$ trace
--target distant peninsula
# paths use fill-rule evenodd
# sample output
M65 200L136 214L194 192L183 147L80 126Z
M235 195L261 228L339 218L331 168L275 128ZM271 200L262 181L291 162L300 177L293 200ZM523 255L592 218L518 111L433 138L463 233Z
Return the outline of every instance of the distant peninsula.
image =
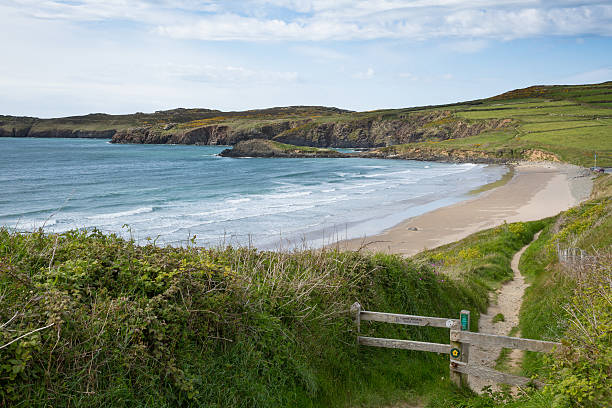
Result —
M250 147L267 147L268 151L256 149L259 153L277 157L318 156L337 153L306 152L297 147L290 149L278 147L284 145L320 148L358 148L370 150L362 156L458 162L504 163L519 160L534 160L563 161L585 166L591 165L595 154L599 156L598 165L612 166L612 81L597 84L564 86L534 86L507 92L491 98L445 105L357 112L321 106L294 106L236 112L226 112L208 109L180 109L124 115L91 114L83 116L49 119L26 117L0 116L0 137L108 138L113 143L215 145L233 145L250 140L269 140L280 144L269 150L270 146L257 142ZM226 156L239 155L239 150Z

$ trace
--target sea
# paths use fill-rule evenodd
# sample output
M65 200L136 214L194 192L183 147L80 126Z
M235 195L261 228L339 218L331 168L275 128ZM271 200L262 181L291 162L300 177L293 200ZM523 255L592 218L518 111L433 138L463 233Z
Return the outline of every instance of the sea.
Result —
M469 192L501 178L507 169L502 166L356 158L305 159L253 158L225 158L218 155L225 146L149 145L121 145L98 139L0 138L0 225L19 231L30 231L41 228L49 232L61 232L74 229L96 229L136 240L139 244L218 246L248 246L271 250L320 247L344 239L361 237L381 232L408 218L473 197Z

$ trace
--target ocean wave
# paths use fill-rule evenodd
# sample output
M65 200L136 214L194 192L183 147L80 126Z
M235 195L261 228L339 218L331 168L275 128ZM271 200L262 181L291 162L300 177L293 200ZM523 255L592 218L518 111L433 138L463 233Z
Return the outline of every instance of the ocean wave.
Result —
M265 216L283 214L310 209L316 207L313 205L289 205L291 206L268 207L257 210L252 213L239 212L235 211L235 215L231 216L219 217L206 220L200 220L196 223L193 223L189 226L181 225L171 233L184 232L187 230L191 230L200 226L204 226L212 224L217 224L254 218ZM221 215L220 210L214 215ZM210 212L214 213L215 211Z
M229 199L225 200L226 203L231 204L236 204L240 203L247 202L251 201L251 198L240 198L236 199Z
M371 174L363 175L361 176L365 178L386 177L407 174L407 173L411 173L413 171L411 169L408 169L404 170L398 171L383 173L377 173Z
M142 207L131 210L123 211L119 212L102 214L98 214L91 216L86 217L86 219L94 220L101 219L108 219L124 217L140 214L153 212L155 208L151 207Z
M237 211L239 209L236 207L230 207L232 208L227 208L202 212L193 214L195 216L203 216L218 215Z
M267 198L278 199L284 199L301 197L308 196L312 194L312 191L304 191L300 192L292 192L276 194L271 194L267 195Z

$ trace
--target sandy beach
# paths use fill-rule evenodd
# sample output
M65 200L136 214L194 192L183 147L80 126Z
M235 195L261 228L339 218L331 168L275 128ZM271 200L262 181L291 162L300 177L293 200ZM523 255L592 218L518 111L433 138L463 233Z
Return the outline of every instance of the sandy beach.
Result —
M588 198L592 185L590 174L586 169L571 165L552 163L529 163L516 164L514 177L504 185L480 194L474 198L411 218L377 235L342 241L337 244L340 249L359 250L401 254L409 256L419 252L462 239L475 232L502 224L506 222L531 221L555 215L571 207Z

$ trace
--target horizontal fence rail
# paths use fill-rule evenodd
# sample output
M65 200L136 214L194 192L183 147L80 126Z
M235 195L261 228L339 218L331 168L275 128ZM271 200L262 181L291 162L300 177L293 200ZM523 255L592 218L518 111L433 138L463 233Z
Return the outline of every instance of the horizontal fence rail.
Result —
M455 341L465 343L482 346L489 346L518 349L529 351L550 353L557 347L561 346L561 343L556 342L544 341L506 336L472 332L452 330L450 335L451 341Z
M524 377L505 373L492 369L486 367L470 365L466 363L451 360L450 369L454 371L467 375L471 375L492 380L498 383L507 384L513 386L525 386L532 384L540 388L540 387L544 386L544 383Z
M360 311L360 321L374 321L398 324L418 326L422 326L446 328L450 328L455 324L459 324L459 319L448 319L436 317L430 317L409 315L388 313L367 311Z
M433 352L445 354L449 354L451 348L449 344L432 343L407 340L390 339L358 336L358 344L361 345L378 347L409 350Z
M531 384L541 388L544 384L539 381L502 372L486 367L469 364L469 355L470 345L497 348L507 348L538 352L550 353L562 347L562 343L482 333L470 332L470 311L462 310L460 314L460 319L448 319L444 318L366 311L362 310L360 305L357 301L351 307L350 311L357 329L357 345L440 353L450 355L450 378L457 385L466 385L469 375L486 378L498 383L508 384L514 386L525 386ZM449 344L433 343L409 340L391 339L359 336L361 321L370 321L426 327L450 328Z

